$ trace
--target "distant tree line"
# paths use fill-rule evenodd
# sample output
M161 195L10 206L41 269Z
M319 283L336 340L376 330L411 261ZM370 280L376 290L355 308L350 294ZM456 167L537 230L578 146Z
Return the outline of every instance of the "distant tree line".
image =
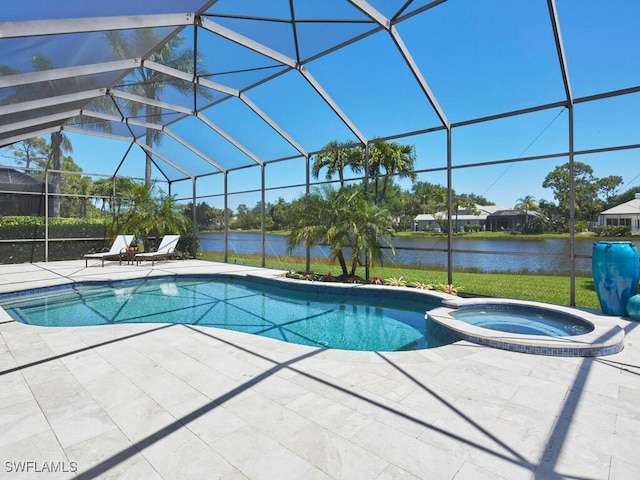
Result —
M447 210L447 190L445 186L418 180L414 172L416 156L414 147L393 142L380 142L371 144L368 183L368 195L372 202L384 208L393 219L393 228L397 231L410 231L418 214L434 214ZM50 168L55 148L60 152L60 170L71 173L58 174L57 179L60 196L55 196L58 206L53 216L92 218L104 217L118 200L112 198L113 182L108 178L95 180L82 174L82 169L73 161L71 144L66 137L48 142L42 138L24 140L4 149L2 156L11 159L34 177L44 180L44 169ZM601 178L594 176L592 167L582 162L574 162L574 178L575 216L577 228L584 229L589 222L596 221L600 212L631 199L640 188L630 189L618 195L623 178L613 175ZM529 218L524 233L568 232L570 209L569 184L569 164L557 165L545 178L542 186L551 190L555 201L537 200L529 195L519 198L513 208L540 212L538 216ZM365 166L363 148L348 142L329 142L313 160L312 174L314 178L330 182L340 188L357 186L364 196L364 185L362 181L349 180L349 175L362 178ZM266 202L264 226L267 231L290 231L296 223L291 214L306 199L303 195L290 201L279 198L274 202ZM261 201L253 205L239 204L235 210L228 210L229 228L246 230L261 229ZM224 229L224 211L203 201L196 204L196 221L199 231ZM452 194L452 208L455 215L459 208L471 213L477 205L495 205L488 198L472 193L459 193L454 190ZM133 180L116 178L116 192L130 191ZM410 189L402 189L397 182L399 178L410 179ZM184 215L192 219L192 204L183 205Z
M378 176L378 194L373 196L394 217L394 229L399 232L413 229L413 221L418 214L434 214L447 210L447 190L444 186L424 181L413 180L410 189L406 190L397 185L390 174L383 180ZM617 195L622 183L622 178L614 175L600 178L593 175L593 170L589 165L574 161L574 175L575 218L578 231L586 229L588 222L597 221L600 212L631 199L640 188L630 189ZM569 189L569 165L565 163L556 167L546 176L542 186L551 189L556 202L543 199L538 201L532 196L526 195L516 201L513 208L537 212L541 215L529 217L523 233L568 232L570 216ZM290 230L294 222L290 214L304 198L293 199L290 203L279 197L275 202L268 202L265 206L265 230ZM326 170L326 180L332 180L337 176L340 187L346 185L344 170L353 161L354 155L339 155L335 152L332 157L327 153L316 157L312 172L314 177L318 178L322 169ZM235 212L229 211L229 229L261 229L261 203L257 202L253 207L240 203ZM201 229L223 229L224 212L203 202L197 205L197 222ZM480 195L469 193L458 193L454 190L452 194L452 207L454 214L460 209L473 212L476 205L494 205L495 203ZM362 170L356 162L351 171L362 174ZM372 190L376 192L374 180ZM331 157L336 163L328 162Z

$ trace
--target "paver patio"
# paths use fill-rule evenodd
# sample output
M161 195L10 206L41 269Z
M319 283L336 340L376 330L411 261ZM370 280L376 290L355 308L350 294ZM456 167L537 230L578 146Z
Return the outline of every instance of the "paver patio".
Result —
M186 325L138 324L61 328L33 327L13 321L4 311L0 314L0 478L277 479L536 479L637 479L640 468L640 332L637 322L619 319L626 332L625 349L617 355L597 358L564 358L527 355L487 348L463 342L422 351L382 353L317 349L231 331ZM107 262L104 268L75 261L0 266L0 292L74 281L185 273L226 272L274 275L276 271L193 260L135 266Z

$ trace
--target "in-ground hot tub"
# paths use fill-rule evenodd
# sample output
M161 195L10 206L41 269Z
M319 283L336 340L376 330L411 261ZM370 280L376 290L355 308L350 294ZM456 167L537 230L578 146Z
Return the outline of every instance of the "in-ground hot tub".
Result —
M572 308L541 303L504 299L460 299L444 301L443 306L427 312L427 318L436 324L435 334L450 341L455 338L461 339L488 346L526 353L559 356L597 356L613 354L622 350L624 345L624 332L613 318L598 315Z

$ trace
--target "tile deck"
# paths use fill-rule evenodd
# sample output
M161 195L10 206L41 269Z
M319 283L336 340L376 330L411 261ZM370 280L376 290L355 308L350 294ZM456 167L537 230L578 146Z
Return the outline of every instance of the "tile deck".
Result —
M231 331L182 325L150 324L62 328L34 327L15 322L0 310L0 478L259 479L482 479L501 480L574 478L636 480L640 466L640 329L637 322L616 319L626 333L624 350L614 355L595 358L550 357L515 353L462 342L422 351L383 353L322 350ZM75 261L0 266L0 293L82 280L119 279L178 273L227 273L278 274L273 270L193 260L135 266L107 262L104 268Z

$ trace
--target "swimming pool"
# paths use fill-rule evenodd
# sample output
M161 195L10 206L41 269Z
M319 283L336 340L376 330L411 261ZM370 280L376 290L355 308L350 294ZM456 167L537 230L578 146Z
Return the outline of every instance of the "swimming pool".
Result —
M428 332L425 312L440 304L440 298L414 292L389 291L372 287L340 289L299 284L248 276L223 275L181 275L112 282L88 282L39 290L16 296L5 295L0 298L0 304L13 319L31 325L59 327L132 323L167 323L200 325L234 330L305 345L351 350L382 351L417 350L444 344Z

